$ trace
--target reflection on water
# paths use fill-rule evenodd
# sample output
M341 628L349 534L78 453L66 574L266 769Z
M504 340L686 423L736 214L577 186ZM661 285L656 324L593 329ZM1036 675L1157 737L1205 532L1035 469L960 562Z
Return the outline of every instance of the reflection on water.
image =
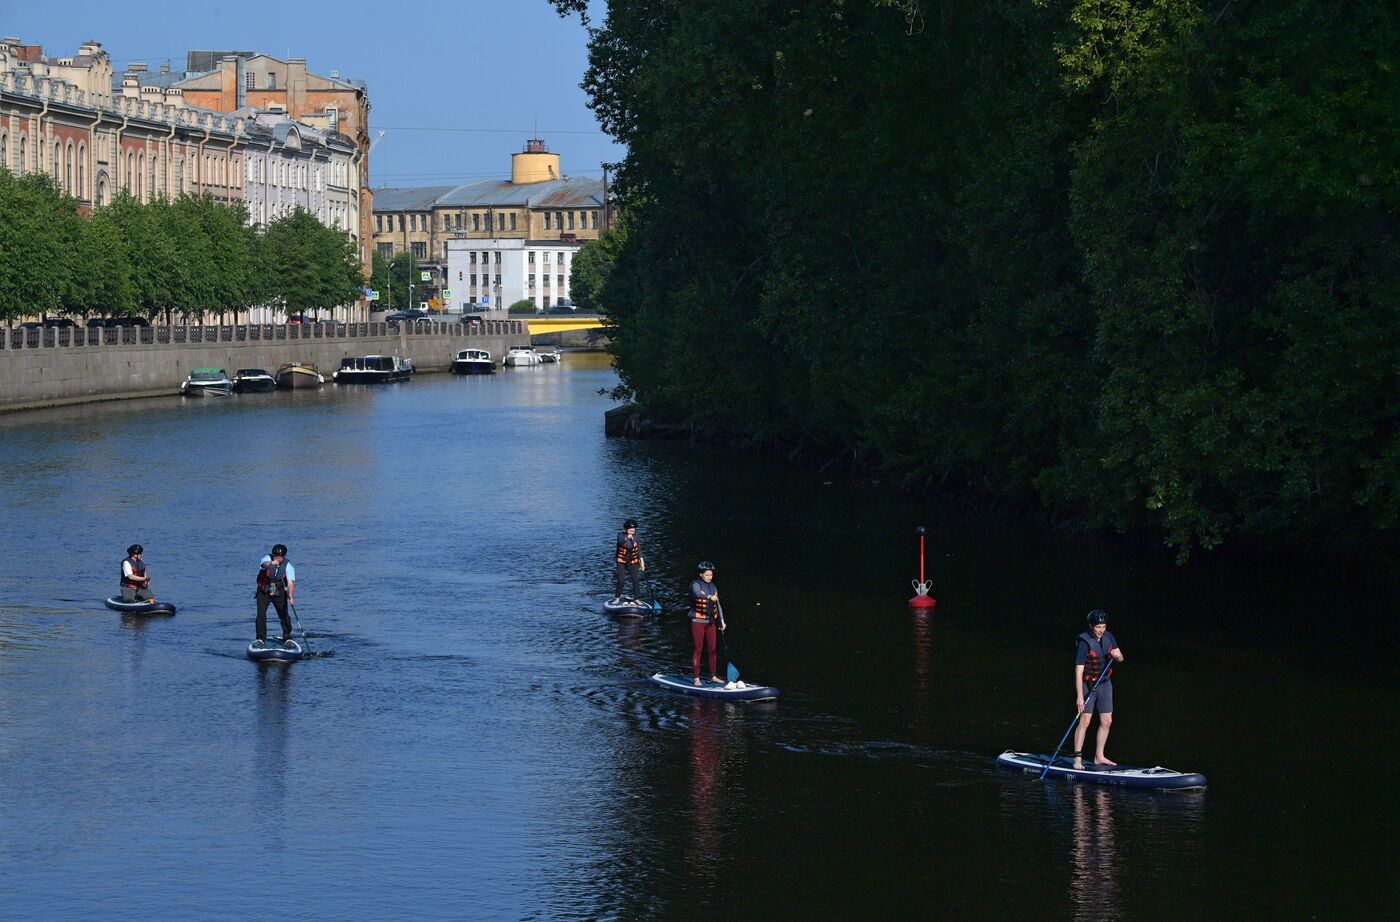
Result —
M869 917L1204 918L1241 910L1292 916L1388 907L1384 773L1351 772L1345 800L1323 772L1278 770L1318 759L1296 726L1328 726L1329 763L1342 769L1387 755L1375 728L1400 724L1394 675L1366 663L1338 678L1339 638L1316 630L1315 611L1385 612L1390 601L1302 574L1186 570L1152 559L702 446L603 439L600 390L616 380L597 357L567 355L565 364L478 377L425 376L409 384L204 401L150 400L0 416L0 574L14 601L0 607L0 893L7 918L221 918L268 874L297 893L277 913L299 918L865 918ZM1104 606L1137 656L1119 680L1118 758L1207 773L1209 793L1176 798L1046 782L998 773L991 762L1000 750L1049 748L1064 729L1073 647L1085 610ZM780 701L750 706L673 697L645 681L656 670L688 672L690 641L682 607L695 560L717 560L743 674L783 689ZM275 540L291 546L301 618L338 656L286 666L247 663L256 561ZM632 622L605 618L615 529L628 516L640 518L650 577L667 612ZM124 620L103 608L122 549L143 542L176 618ZM915 618L905 607L915 524L930 525L938 610ZM1378 650L1394 640L1384 623L1367 627ZM1334 883L1325 900L1306 882L1325 872ZM1229 618L1228 656L1215 626Z

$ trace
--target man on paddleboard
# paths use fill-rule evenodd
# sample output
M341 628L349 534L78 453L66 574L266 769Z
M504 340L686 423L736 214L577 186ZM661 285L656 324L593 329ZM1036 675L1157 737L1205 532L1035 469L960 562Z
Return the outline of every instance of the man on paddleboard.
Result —
M121 564L120 581L120 588L122 600L129 603L138 602L147 602L153 600L153 595L149 589L150 581L145 564L142 559L143 547L139 544L133 544L127 549L128 555Z
M257 578L255 631L257 641L266 642L266 614L269 603L275 607L281 624L283 644L292 637L292 626L287 606L294 601L295 569L287 559L288 548L280 543L272 547L270 553L262 558Z
M1075 684L1077 709L1080 715L1074 734L1074 768L1083 768L1082 748L1093 714L1098 713L1099 721L1094 760L1095 765L1113 766L1117 764L1105 756L1105 745L1112 725L1113 693L1111 674L1112 661L1121 663L1125 659L1112 633L1107 630L1107 612L1096 608L1087 615L1088 630L1078 635L1075 664ZM1106 668L1111 672L1099 681L1100 675Z

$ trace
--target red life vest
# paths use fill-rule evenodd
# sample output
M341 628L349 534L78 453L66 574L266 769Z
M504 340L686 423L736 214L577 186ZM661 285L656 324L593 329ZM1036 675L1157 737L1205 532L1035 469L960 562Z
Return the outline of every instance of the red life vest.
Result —
M1112 647L1108 646L1109 640L1100 640L1093 637L1092 632L1086 632L1080 635L1080 640L1086 644L1087 649L1086 658L1083 668L1083 680L1087 688L1092 688L1107 664L1111 670L1110 656ZM1110 652L1101 657L1097 648L1103 648ZM1105 638L1112 637L1107 632ZM1107 676L1104 681L1109 681Z
M138 588L142 587L143 583L135 578L144 577L146 570L144 562L137 560L133 556L129 556L122 562L131 564L132 576L128 577L125 571L125 567L122 567L120 573L120 582L121 586L126 587Z
M277 596L285 593L287 589L286 568L285 558L282 563L278 564L271 561L261 564L257 577L257 590L270 596Z
M638 565L641 558L639 544L635 538L622 537L617 543L616 556L616 564Z

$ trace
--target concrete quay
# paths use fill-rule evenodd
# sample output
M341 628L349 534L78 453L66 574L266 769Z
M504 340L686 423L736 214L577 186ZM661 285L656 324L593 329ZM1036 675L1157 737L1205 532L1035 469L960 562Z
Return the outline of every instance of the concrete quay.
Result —
M471 325L428 323L323 323L302 325L168 326L142 328L10 330L0 336L0 412L91 401L176 394L193 367L223 367L232 376L238 368L259 367L274 373L281 364L294 361L316 363L330 384L330 376L345 356L395 353L411 360L417 371L447 371L457 351L468 348L488 349L499 364L509 347L531 343L525 321L503 320Z

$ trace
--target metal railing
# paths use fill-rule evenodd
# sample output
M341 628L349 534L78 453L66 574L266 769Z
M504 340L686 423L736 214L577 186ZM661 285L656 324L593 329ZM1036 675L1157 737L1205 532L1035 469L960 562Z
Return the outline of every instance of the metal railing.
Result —
M463 337L529 334L526 320L489 320L470 324L416 321L359 323L329 322L311 324L201 325L141 327L65 327L17 328L0 332L0 351L43 348L149 345L181 345L275 340L342 339L390 335Z

